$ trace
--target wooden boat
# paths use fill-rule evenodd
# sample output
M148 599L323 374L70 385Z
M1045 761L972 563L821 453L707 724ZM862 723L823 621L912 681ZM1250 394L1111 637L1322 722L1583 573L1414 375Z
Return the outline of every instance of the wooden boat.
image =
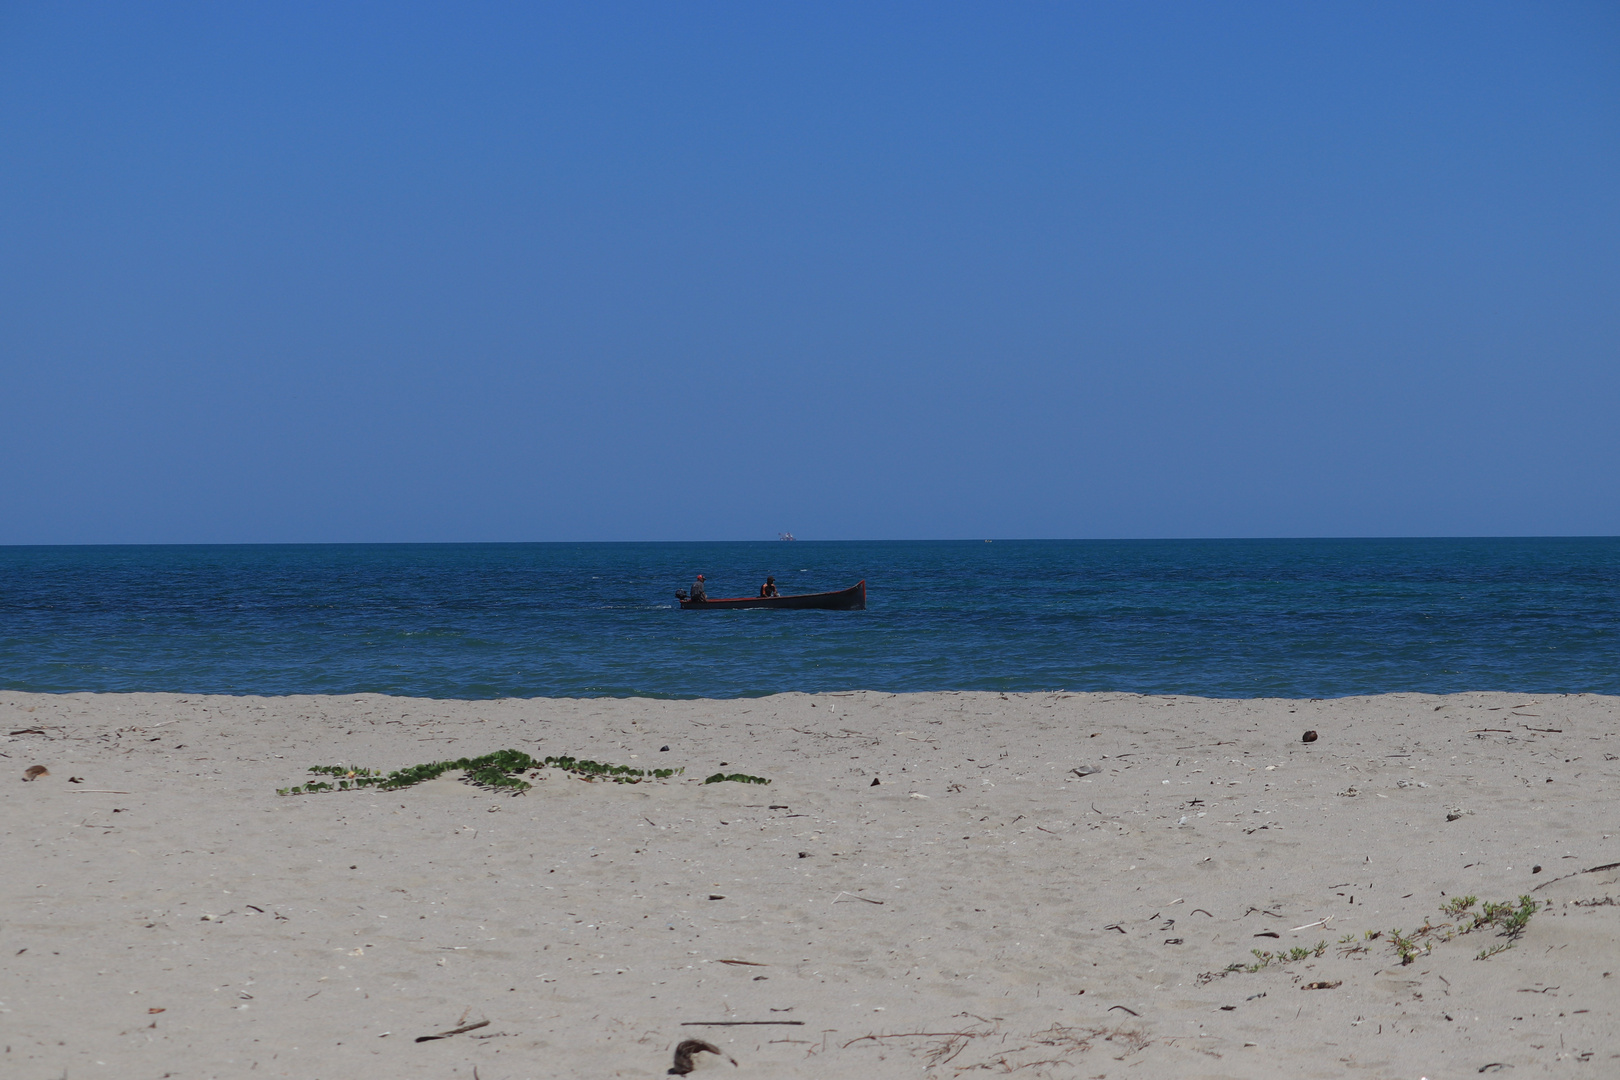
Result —
M832 592L764 597L718 598L697 601L689 599L683 591L676 594L683 610L762 608L845 610L864 610L866 606L866 582L863 580L851 588Z

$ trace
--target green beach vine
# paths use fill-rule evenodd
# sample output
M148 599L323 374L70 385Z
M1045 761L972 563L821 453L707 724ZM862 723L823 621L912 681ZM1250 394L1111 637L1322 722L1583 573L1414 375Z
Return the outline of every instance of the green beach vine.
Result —
M464 782L475 786L518 794L532 786L521 774L545 768L554 768L591 780L607 780L617 784L632 784L668 778L683 773L685 768L645 770L566 756L553 756L537 759L523 752L508 749L481 756L421 764L389 772L340 764L310 767L307 771L333 780L312 780L300 785L277 789L277 795L287 796L362 789L398 790L439 777L449 771L464 770ZM744 779L739 774L722 779ZM770 782L748 777L751 782Z

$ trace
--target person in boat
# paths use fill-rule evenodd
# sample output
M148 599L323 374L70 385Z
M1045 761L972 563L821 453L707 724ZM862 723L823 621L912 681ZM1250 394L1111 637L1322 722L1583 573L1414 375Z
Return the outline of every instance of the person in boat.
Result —
M701 573L697 575L691 590L690 597L691 601L707 601L704 575Z
M760 597L775 597L780 595L774 581L774 576L767 576L765 583L760 587L759 594Z

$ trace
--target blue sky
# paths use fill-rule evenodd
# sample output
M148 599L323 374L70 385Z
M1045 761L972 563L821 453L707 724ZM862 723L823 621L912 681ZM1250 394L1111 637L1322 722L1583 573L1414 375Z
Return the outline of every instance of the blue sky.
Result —
M1620 534L1620 9L1610 4L593 4L5 4L0 19L0 543L682 539L855 538Z

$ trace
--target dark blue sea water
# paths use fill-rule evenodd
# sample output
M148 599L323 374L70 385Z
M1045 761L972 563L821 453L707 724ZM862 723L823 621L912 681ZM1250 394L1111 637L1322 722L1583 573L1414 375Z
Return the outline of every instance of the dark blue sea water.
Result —
M732 697L792 690L1108 690L1224 696L1331 696L1398 691L1620 692L1620 539L1541 539L658 543L410 545L0 547L0 688L35 691L162 691L260 694L372 692L458 698L615 695ZM671 596L702 570L713 596L752 594L768 572L789 592L824 591L869 581L867 611L680 611Z

